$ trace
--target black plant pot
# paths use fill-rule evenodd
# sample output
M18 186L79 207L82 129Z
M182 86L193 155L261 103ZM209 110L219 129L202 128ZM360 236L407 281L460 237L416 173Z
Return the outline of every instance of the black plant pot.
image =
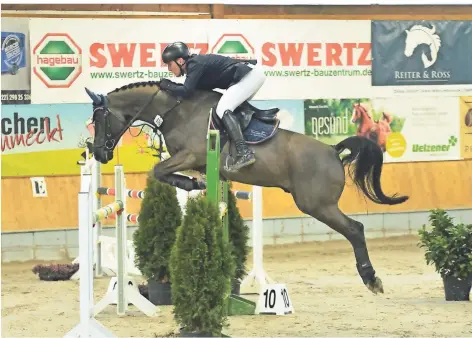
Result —
M180 328L180 337L216 337L210 333L206 332L203 332L187 331L183 328ZM229 337L231 336L226 335L222 333L219 337Z
M214 336L210 333L200 332L189 332L180 330L180 337L212 337Z
M460 280L453 276L444 276L443 281L445 296L446 301L470 301L470 294L472 283L472 275L470 275L469 278Z
M236 279L233 279L232 282L232 287L231 294L238 295L240 295L240 281Z
M171 283L162 283L158 281L148 280L148 287L149 301L155 305L172 305L171 290Z

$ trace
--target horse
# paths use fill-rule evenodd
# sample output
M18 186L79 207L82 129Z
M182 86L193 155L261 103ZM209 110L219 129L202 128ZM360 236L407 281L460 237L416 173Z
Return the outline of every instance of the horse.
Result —
M378 145L364 137L351 136L335 145L328 145L306 135L278 128L277 107L266 110L258 109L246 101L235 110L246 140L254 150L257 158L256 162L236 172L229 172L224 168L234 148L214 110L222 94L212 90L197 90L192 97L184 100L160 89L158 81L130 83L103 95L84 88L93 102L93 122L95 126L95 136L93 142L93 157L104 165L113 158L113 150L123 134L136 121L141 121L153 126L163 135L170 157L156 164L149 174L161 181L188 191L205 189L204 180L175 173L192 171L205 173L207 145L207 135L209 128L221 130L221 159L220 178L245 184L280 188L291 195L300 211L321 221L345 237L351 244L355 255L357 271L366 287L375 294L384 292L383 285L370 260L365 237L363 224L345 215L338 207L338 202L343 191L346 177L344 167L350 165L350 176L365 195L375 203L394 205L405 202L409 196L386 196L382 190L380 180L384 156ZM350 152L341 158L343 150Z
M392 122L392 118L389 113L382 112L382 120L374 120L366 108L359 103L353 105L354 110L351 118L351 122L354 123L359 122L357 130L355 135L366 137L375 142L379 145L383 152L387 151L386 150L386 141L388 136L391 132L390 123Z
M441 41L440 37L436 33L434 25L430 28L420 25L415 25L409 30L405 30L406 35L404 55L408 57L412 56L415 49L421 44L425 44L429 47L431 56L431 60L429 60L424 51L421 56L422 61L425 68L429 68L431 66L436 62L438 55L439 49L441 46Z

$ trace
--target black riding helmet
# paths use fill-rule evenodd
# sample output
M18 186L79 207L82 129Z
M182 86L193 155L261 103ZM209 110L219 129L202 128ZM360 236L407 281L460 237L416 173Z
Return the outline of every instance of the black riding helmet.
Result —
M175 42L166 46L162 53L162 58L163 62L167 64L171 61L175 61L179 58L184 58L182 59L187 60L190 54L188 46L185 43L181 42Z
M163 50L162 54L162 58L163 62L167 64L171 61L175 61L179 58L183 58L185 62L188 60L190 53L188 46L185 43L181 42L175 42L171 44L170 44ZM179 63L176 63L180 69L180 73L179 77L184 75L184 71L182 67Z

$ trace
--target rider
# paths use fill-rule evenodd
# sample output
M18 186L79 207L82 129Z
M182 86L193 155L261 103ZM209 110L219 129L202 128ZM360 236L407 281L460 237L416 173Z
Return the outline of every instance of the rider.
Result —
M253 97L265 82L265 75L262 69L256 66L257 60L239 60L216 54L190 54L188 46L181 42L173 42L162 51L162 60L176 77L187 75L184 84L178 84L166 79L161 80L160 87L179 97L188 98L198 89L212 90L217 88L226 90L219 101L215 111L223 122L230 138L236 143L237 157L229 171L236 171L255 162L254 153L245 143L241 129L237 119L233 113L240 104Z

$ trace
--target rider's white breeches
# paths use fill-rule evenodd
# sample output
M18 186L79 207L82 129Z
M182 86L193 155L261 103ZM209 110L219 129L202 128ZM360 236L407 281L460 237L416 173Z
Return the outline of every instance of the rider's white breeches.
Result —
M217 115L222 118L225 111L228 110L234 111L238 106L246 100L251 99L255 95L265 82L266 77L262 68L262 67L249 64L247 65L253 69L241 79L241 81L232 86L222 93L223 94L217 106L216 111Z

